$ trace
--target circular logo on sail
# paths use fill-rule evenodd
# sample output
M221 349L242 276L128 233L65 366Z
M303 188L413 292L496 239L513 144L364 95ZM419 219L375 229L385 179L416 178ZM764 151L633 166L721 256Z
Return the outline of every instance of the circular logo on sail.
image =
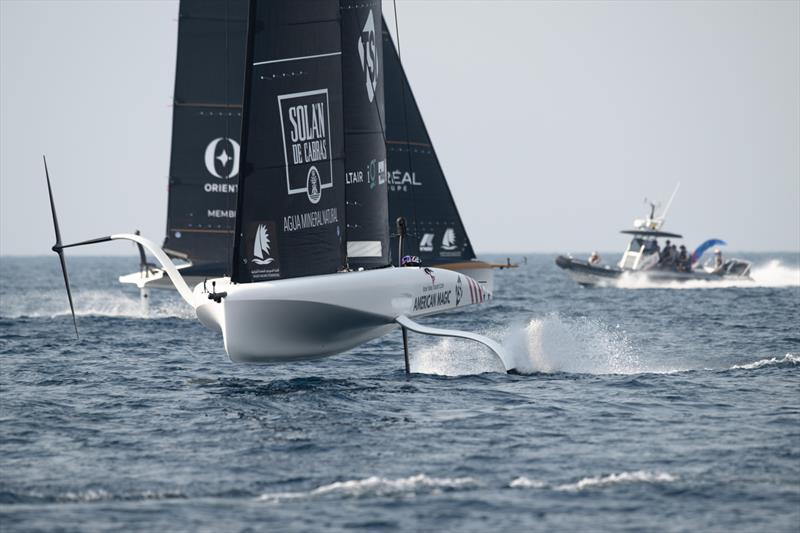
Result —
M316 204L321 200L321 191L320 174L316 167L312 165L308 171L307 178L306 190L308 198L311 203Z
M230 179L236 177L239 171L239 164L240 146L238 142L231 138L219 137L211 141L208 145L205 151L205 164L208 172L213 176L220 179Z

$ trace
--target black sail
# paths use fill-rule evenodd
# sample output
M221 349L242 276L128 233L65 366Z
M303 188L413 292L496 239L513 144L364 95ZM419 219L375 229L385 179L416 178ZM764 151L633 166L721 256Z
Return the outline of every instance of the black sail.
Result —
M247 0L181 0L179 9L178 36L167 224L167 231L164 247L171 255L190 259L193 265L188 273L198 275L221 275L229 271L232 240L235 217L240 148L242 82L244 71L247 7Z
M382 42L381 35L381 0L341 0L342 57L345 158L346 238L346 252L349 268L374 268L388 265L390 260L386 168L385 123Z
M343 267L345 230L344 153L341 39L339 0L251 1L249 14L240 174L232 280L239 283L332 273Z
M424 264L442 264L474 259L475 255L457 209L443 172L398 56L396 48L383 23L383 56L386 108L386 137L388 162L389 218L391 225L400 216L407 220L409 235L404 247L405 254L419 255ZM398 250L396 245L391 248L392 260L396 265Z

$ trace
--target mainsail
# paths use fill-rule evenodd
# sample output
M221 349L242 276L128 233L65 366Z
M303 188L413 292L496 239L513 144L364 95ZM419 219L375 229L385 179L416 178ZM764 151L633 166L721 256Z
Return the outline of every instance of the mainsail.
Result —
M397 50L383 22L383 62L385 77L386 123L386 137L388 164L389 218L392 223L399 217L405 217L411 235L404 247L406 254L419 255L426 266L470 260L476 258L409 84L399 59ZM392 260L397 265L397 246L391 246Z
M191 259L192 266L184 275L216 275L229 271L232 237L235 219L240 150L242 80L244 71L247 0L181 0L179 9L178 36L167 224L167 232L164 247L171 255Z
M342 31L342 55L344 128L346 152L345 163L345 184L347 235L346 252L350 269L388 266L390 260L387 187L386 180L386 150L384 134L384 93L381 27L381 1L343 0L340 3Z
M352 252L354 263L364 266L382 266L388 263L387 199L385 186L378 187L379 165L385 161L385 147L382 141L382 71L375 61L380 50L368 22L381 20L380 3L325 0L295 1L251 2L246 68L243 133L232 281L241 283L334 273L348 266L348 251ZM270 239L270 265L259 264L252 252L261 227L265 227ZM352 183L346 190L346 168L348 173L369 172L370 165L376 167L375 182Z

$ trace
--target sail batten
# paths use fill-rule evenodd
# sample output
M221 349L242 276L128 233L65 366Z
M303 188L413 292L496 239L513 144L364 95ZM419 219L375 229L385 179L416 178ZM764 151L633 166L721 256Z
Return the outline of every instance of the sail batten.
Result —
M335 52L324 53L307 56L291 57L268 60L261 61L257 61L251 64L254 66L257 66L278 63L295 61L299 61L318 58L336 56L340 56L342 51L333 51Z

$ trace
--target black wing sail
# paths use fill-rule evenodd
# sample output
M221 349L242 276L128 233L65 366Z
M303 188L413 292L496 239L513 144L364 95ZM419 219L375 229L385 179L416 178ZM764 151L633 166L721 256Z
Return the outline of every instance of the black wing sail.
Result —
M233 281L241 283L331 273L341 269L344 263L345 215L342 69L339 1L324 0L302 1L276 0L251 3L249 15L239 192L233 259Z
M388 203L386 177L386 150L384 132L384 94L381 28L381 1L341 0L342 50L344 129L346 153L345 162L345 186L347 231L346 251L349 268L373 268L387 266L390 260L389 247Z
M171 255L192 260L191 273L198 275L222 275L229 271L232 240L235 217L240 148L242 82L244 70L247 0L181 0L179 9L178 38L167 225L167 235L163 246Z
M474 259L475 255L457 209L443 172L398 56L397 51L384 23L383 28L383 61L385 77L386 127L388 167L389 220L392 227L397 218L402 216L406 219L411 235L404 247L406 254L419 255L425 264L450 263ZM397 264L397 248L392 246L392 261Z

